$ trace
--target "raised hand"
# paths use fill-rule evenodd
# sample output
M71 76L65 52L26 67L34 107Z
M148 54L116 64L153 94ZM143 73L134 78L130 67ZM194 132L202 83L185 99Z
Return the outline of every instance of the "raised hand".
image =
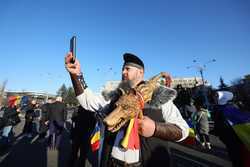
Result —
M163 73L163 77L165 80L165 86L170 87L172 82L172 79L169 73L163 72L162 75Z
M78 60L76 58L73 64L71 61L73 58L72 54L70 51L65 57L65 67L69 73L77 75L79 75L81 71L80 66L80 64Z

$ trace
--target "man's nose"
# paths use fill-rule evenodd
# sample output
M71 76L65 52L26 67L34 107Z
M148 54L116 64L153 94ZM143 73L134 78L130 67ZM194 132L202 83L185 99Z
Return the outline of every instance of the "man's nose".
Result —
M127 70L123 70L122 73L123 75L127 73Z

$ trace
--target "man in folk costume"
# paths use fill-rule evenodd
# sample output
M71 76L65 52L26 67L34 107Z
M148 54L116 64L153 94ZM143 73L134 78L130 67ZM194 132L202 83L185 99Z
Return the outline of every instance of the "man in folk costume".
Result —
M155 161L161 162L162 166L169 166L169 158L167 152L162 152L167 142L164 140L171 141L180 141L184 139L188 136L188 126L182 117L179 111L173 103L172 101L176 95L176 91L164 86L159 86L159 88L154 92L151 100L145 103L144 98L138 99L140 102L140 106L144 116L140 117L137 115L131 119L129 123L120 128L122 121L114 127L107 126L105 133L104 142L102 148L102 159L101 166L152 166ZM70 74L77 98L82 107L90 111L109 114L118 106L117 102L122 95L115 95L108 98L104 96L97 96L88 88L83 78L80 68L80 64L78 60L75 60L72 64L72 53L68 53L65 58L65 64L66 68ZM123 54L124 62L122 69L122 82L129 83L130 87L134 88L144 83L144 63L136 55L129 53ZM117 131L117 126L120 129Z

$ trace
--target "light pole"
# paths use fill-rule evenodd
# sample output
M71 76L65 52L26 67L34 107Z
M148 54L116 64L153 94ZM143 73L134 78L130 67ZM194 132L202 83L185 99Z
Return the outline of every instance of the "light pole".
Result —
M203 87L205 84L203 72L205 69L207 65L208 64L213 62L217 62L215 61L217 60L213 59L211 60L210 60L205 63L201 65L198 64L198 65L187 66L186 68L188 69L193 68L199 69L198 70L201 76L202 82ZM197 63L197 60L193 60L194 63Z
M209 104L207 96L205 92L205 82L203 72L206 68L207 64L212 63L217 61L214 59L212 59L206 62L201 65L199 64L185 67L188 69L193 68L199 69L198 70L201 76L202 82L202 93L205 98L205 103L208 108ZM193 60L193 63L197 63L197 60Z

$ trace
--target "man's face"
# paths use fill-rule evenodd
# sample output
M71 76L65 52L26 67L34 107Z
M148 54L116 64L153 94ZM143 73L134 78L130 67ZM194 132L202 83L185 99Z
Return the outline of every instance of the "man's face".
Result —
M134 84L137 84L137 82L142 80L143 78L143 69L140 69L132 66L126 65L125 65L122 70L122 80L125 81L131 81L133 85Z

